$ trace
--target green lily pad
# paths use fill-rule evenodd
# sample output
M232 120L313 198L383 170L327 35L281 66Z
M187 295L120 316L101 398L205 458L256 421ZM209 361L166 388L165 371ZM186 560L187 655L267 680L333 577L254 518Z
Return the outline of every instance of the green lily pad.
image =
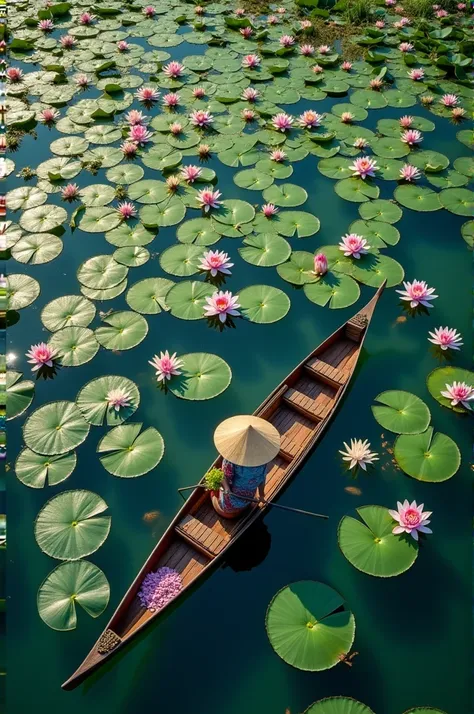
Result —
M379 199L362 204L359 208L359 213L362 219L366 220L375 219L379 221L391 224L397 223L402 217L403 213L400 207L393 201L383 199Z
M216 355L198 352L179 356L183 363L181 370L181 375L174 377L169 386L169 390L179 398L196 401L209 400L221 394L230 385L232 374L230 367L223 359Z
M395 227L390 224L375 220L364 221L362 220L357 220L350 225L349 229L349 233L354 233L361 236L366 239L371 248L384 248L388 245L392 246L398 244L400 237L400 233Z
M358 281L366 285L377 288L381 286L384 280L387 280L387 287L393 287L401 283L404 277L404 271L402 266L394 259L384 255L374 255L369 253L361 257L354 266L352 276Z
M247 169L236 173L233 177L234 183L241 188L244 188L248 190L262 190L266 189L272 185L274 181L273 177L256 169Z
M119 263L128 267L140 267L149 261L150 257L150 252L145 248L141 246L126 246L124 247L118 248L114 251L113 256L114 260Z
M298 185L286 183L288 184L273 185L266 189L263 193L264 200L277 206L288 207L293 207L301 205L307 200L308 196L307 191Z
M351 160L340 156L336 156L328 159L322 159L319 161L317 166L319 171L325 176L329 178L338 180L352 177L353 171L351 167L352 163Z
M443 711L436 708L428 707L416 707L410 709L403 713L406 714L445 714L447 713Z
M111 516L99 515L108 509L107 503L97 494L87 490L68 490L53 497L44 505L36 517L34 530L35 538L41 550L51 557L61 560L74 561L87 556L97 551L107 538L111 527Z
M122 351L130 349L141 343L145 338L148 332L148 324L145 318L135 312L127 311L114 312L102 321L106 326L98 327L95 331L95 335L98 342L104 347L109 350Z
M105 206L98 206L94 207L88 207L82 216L78 226L82 231L90 233L100 233L110 231L118 226L121 222L121 218L119 214L114 208Z
M123 281L127 276L128 272L128 268L116 262L111 255L97 255L84 262L77 270L77 277L80 283L90 288L100 290L114 287Z
M327 273L316 282L304 285L304 292L307 298L312 302L322 307L327 306L332 309L344 308L355 303L358 299L360 295L360 290L356 281L351 277L347 275L335 274Z
M33 399L35 391L35 385L33 381L29 380L22 380L23 373L11 370L7 370L6 377L6 415L8 421L20 416L30 405Z
M47 199L47 193L34 186L22 186L8 192L6 198L9 211L24 210L39 206L45 203Z
M289 261L277 266L277 271L281 278L286 281L295 285L302 285L315 282L318 278L314 273L314 257L312 253L301 251L294 251L291 255Z
M85 440L89 432L89 426L74 403L67 401L55 401L43 405L34 411L27 419L23 427L23 435L26 445L37 453L45 455L53 455L62 454L73 450Z
M235 226L242 224L248 223L254 219L255 215L255 209L248 203L244 201L236 199L224 200L218 210L214 210L212 215L213 219L220 223Z
M455 170L461 174L471 179L474 178L474 161L473 157L460 157L455 160L453 165Z
M293 167L282 162L278 162L268 159L262 159L256 163L255 168L257 171L275 179L285 179L290 177L293 172Z
M386 158L393 159L401 158L407 156L410 152L409 146L400 141L399 137L384 137L382 138L376 139L371 142L371 148L376 155Z
M25 230L31 233L47 233L52 232L60 227L67 219L67 211L62 207L46 204L23 211L19 221L20 226Z
M15 472L18 479L25 485L32 488L43 488L47 485L52 486L59 484L68 478L73 471L77 462L77 458L75 452L54 456L46 456L37 454L26 447L20 453L15 464Z
M366 109L380 109L386 107L388 102L384 94L380 92L375 92L372 90L360 89L353 92L350 98L351 103L359 107Z
M83 154L89 147L89 142L87 139L77 136L65 136L52 142L49 147L51 152L60 156L78 156Z
M106 420L107 426L115 426L122 423L135 413L140 403L140 393L135 383L127 378L113 374L93 379L80 390L76 398L76 403L82 414L88 423L97 426L102 426ZM107 398L110 392L118 389L126 395L129 406L124 406L117 409L109 405Z
M360 178L354 177L352 178L342 179L336 183L335 188L336 193L342 198L348 201L355 202L366 202L372 199L377 199L380 191L377 185L367 182Z
M80 605L90 617L96 618L100 616L106 608L110 598L110 586L103 572L95 565L87 561L62 563L51 572L43 582L38 590L37 601L38 612L42 620L53 630L64 631L75 630L77 623L76 604Z
M143 246L147 245L153 241L157 231L149 231L140 223L135 224L123 222L116 228L106 232L105 237L108 242L113 245L119 247L124 247Z
M38 265L50 262L60 255L63 248L63 243L61 239L53 234L45 233L41 234L28 234L20 238L11 250L12 257L19 262L32 265Z
M213 229L213 225L210 218L198 218L186 221L181 224L177 230L176 237L182 243L188 244L193 243L200 246L209 246L217 243L220 239L220 235Z
M462 405L458 404L452 407L451 400L441 395L441 391L446 391L447 385L451 385L455 382L463 382L470 386L474 386L474 372L457 367L448 366L433 370L428 376L427 381L427 386L430 393L441 405L449 408L458 413L464 413L468 410Z
M270 643L277 654L288 664L305 671L321 671L335 666L340 660L341 655L347 654L352 646L355 634L355 622L353 614L344 608L345 602L337 592L325 584L313 581L300 581L286 586L275 595L267 609L266 618L266 628Z
M421 170L426 173L434 173L442 171L449 166L449 158L438 152L425 150L427 151L421 151L411 152L410 158L410 162Z
M311 705L303 714L374 714L372 710L367 706L356 700L348 697L336 696L334 697L329 697L318 701Z
M468 246L472 248L474 245L474 220L468 221L461 226L461 234L463 238L466 242Z
M183 281L173 286L166 295L166 302L172 315L178 318L186 320L195 320L204 318L204 307L206 303L205 298L214 294L215 290L214 286L209 284L195 281Z
M396 187L394 194L394 198L402 205L415 211L427 212L439 210L442 206L439 198L440 194L438 194L431 189L426 187L414 185L404 185Z
M62 366L69 367L76 367L91 361L97 353L99 349L99 345L94 335L93 330L82 326L70 325L54 332L49 341L49 346L57 351L58 357Z
M355 509L363 522L348 516L344 516L339 523L338 532L338 542L342 552L349 562L357 569L367 574L378 577L392 577L402 574L412 566L418 556L418 543L412 538L406 534L396 535L392 533L395 523L389 513L388 509L381 506L368 505Z
M101 301L106 300L110 300L118 296L124 292L127 286L127 281L126 279L117 285L111 288L103 289L96 289L85 287L87 286L82 285L80 289L82 294L88 299Z
M146 206L140 210L140 219L146 227L166 227L179 224L183 219L186 213L186 206L181 199L176 196L173 196L157 205L150 206Z
M161 254L159 259L160 265L165 272L172 275L182 277L187 277L196 274L199 270L199 264L203 254L203 248L190 244L178 244L168 248Z
M80 194L82 202L86 207L101 207L105 206L113 201L115 197L115 190L112 186L105 184L92 184L81 189Z
M27 307L34 302L40 293L40 286L37 280L27 275L21 274L9 274L6 279L6 287L7 309L16 311Z
M129 289L125 298L127 303L131 309L142 314L157 314L164 310L169 309L165 301L166 296L175 283L173 281L163 278L147 278L136 283Z
M472 217L474 214L474 192L464 188L449 188L441 191L439 195L439 200L442 206L452 213L458 215Z
M139 165L128 163L123 163L110 168L106 171L106 178L112 183L123 185L129 185L138 181L141 180L144 174L144 169Z
M239 300L242 315L250 321L260 324L267 324L279 321L285 317L290 308L291 302L287 295L280 289L264 285L253 285L239 291Z
M420 481L431 482L440 482L448 480L458 471L461 461L461 454L456 444L450 437L440 433L433 434L433 427L429 427L424 433L412 435L402 435L397 438L394 448L394 456L401 469L410 476Z
M375 397L375 401L385 406L376 405L372 406L372 412L376 420L383 428L398 434L418 434L425 431L430 423L431 415L427 405L418 397L412 393L400 390L389 390L381 393Z
M250 235L242 242L245 247L239 248L239 255L248 263L262 267L269 267L281 264L287 260L291 253L291 247L285 239L274 233L266 233L264 234Z
M107 471L113 475L122 478L133 478L141 476L154 469L161 460L164 453L164 444L162 436L154 427L149 427L141 433L142 423L133 424L124 424L117 426L106 434L99 442L97 450L100 455L100 462Z

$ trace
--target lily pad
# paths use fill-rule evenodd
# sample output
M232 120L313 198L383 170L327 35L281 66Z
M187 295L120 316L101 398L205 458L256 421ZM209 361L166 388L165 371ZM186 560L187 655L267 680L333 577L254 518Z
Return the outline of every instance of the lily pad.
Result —
M299 238L309 237L317 233L320 228L320 220L312 214L304 211L285 211L278 214L275 223L278 233L287 237L292 237L295 235Z
M236 173L233 177L234 183L241 188L244 188L248 190L262 190L266 189L272 185L274 181L273 177L256 169L247 169Z
M400 390L389 390L381 393L375 397L375 401L381 404L372 406L372 412L376 420L383 428L398 434L418 434L425 431L430 423L431 415L427 405L418 397L412 393Z
M133 478L144 475L156 467L163 457L164 451L164 443L160 433L154 427L150 427L141 433L142 423L124 424L117 426L106 434L100 441L97 448L98 453L101 454L100 461L104 468L112 475L123 478Z
M452 407L451 400L441 395L441 391L446 391L447 385L451 385L455 382L462 382L474 387L474 372L457 367L448 366L433 370L428 376L427 381L427 386L430 393L441 405L449 408L458 413L464 413L468 410L462 405L458 404Z
M122 351L130 349L141 343L145 338L148 332L148 325L146 319L135 312L127 311L114 312L102 321L106 326L98 327L95 331L95 335L98 342L107 349L117 351Z
M232 374L230 367L223 359L216 355L198 352L179 356L183 363L181 370L182 374L173 378L169 385L169 390L179 398L195 401L208 400L220 395L230 385Z
M150 252L145 248L141 246L126 246L125 247L117 248L112 255L115 261L128 267L140 267L149 261L150 257Z
M159 259L160 265L165 272L172 275L182 277L187 277L199 272L199 264L203 254L203 248L190 244L178 244L168 248L161 254Z
M114 208L105 206L88 207L82 216L79 225L80 230L90 233L101 233L106 231L110 231L118 226L121 222L121 218L119 214Z
M401 469L410 476L420 481L431 482L440 482L448 480L458 471L461 461L461 454L456 444L449 436L439 433L433 434L433 427L429 427L424 433L412 435L402 435L397 438L394 448L394 456Z
M281 264L287 260L291 253L291 247L285 239L274 233L265 233L267 234L250 235L242 242L245 247L239 248L239 255L248 263L262 267L269 267Z
M311 705L303 714L374 714L372 710L367 706L356 700L348 697L337 696L335 697L329 697L318 701Z
M38 454L51 455L63 454L71 451L85 441L89 432L89 426L74 403L67 401L55 401L46 404L35 410L27 419L23 427L23 435L26 445Z
M439 200L442 206L452 213L458 215L472 217L474 214L474 192L464 188L451 188L440 191Z
M367 202L371 199L377 199L379 195L379 189L377 185L370 183L359 178L354 177L352 178L342 179L336 183L335 188L336 193L342 198L348 201L355 202Z
M7 285L6 284L7 310L19 310L27 307L34 302L40 293L40 285L35 279L23 274L9 274L6 279Z
M75 452L54 456L46 456L38 454L26 447L20 453L15 464L15 472L18 479L25 485L32 488L43 488L47 485L52 486L59 484L68 478L73 471L77 462L77 458Z
M393 201L383 199L379 199L362 204L359 208L359 213L362 219L366 220L375 219L379 221L391 224L397 223L402 218L403 213L400 207Z
M205 298L214 294L215 290L214 286L209 284L195 281L183 281L173 286L166 295L166 302L172 315L181 319L188 320L204 319L204 314Z
M387 280L387 288L393 287L401 283L404 277L404 271L402 266L395 260L388 256L378 254L377 256L370 253L361 257L354 266L352 276L358 281L366 285L377 288L381 286L384 280Z
M6 413L8 421L20 416L30 405L33 399L35 390L35 385L33 381L29 380L21 380L23 374L20 372L8 370L6 374Z
M279 321L285 317L290 308L291 302L287 295L281 290L272 286L260 285L254 285L239 291L239 300L242 315L250 321L260 324L267 324Z
M442 206L437 193L431 189L427 187L412 185L404 185L396 187L394 194L394 198L402 205L415 211L428 212L439 210Z
M286 281L295 285L302 285L314 282L318 279L314 272L314 257L312 253L301 251L294 251L291 255L289 261L277 266L277 271L281 278Z
M115 426L122 423L135 413L140 403L140 393L135 383L124 376L108 375L93 379L80 390L76 398L76 403L87 422L96 426L102 426L105 420L108 426ZM119 390L125 394L129 405L117 409L109 405L107 397L112 390Z
M38 265L47 263L53 260L59 256L63 248L63 243L61 239L53 234L45 233L41 234L27 234L20 238L13 247L11 251L12 257L19 262L32 265Z
M249 223L255 216L255 209L248 203L244 201L236 199L224 200L218 210L213 211L212 215L213 219L223 224L235 226L242 224Z
M349 233L354 233L361 236L366 239L371 248L384 248L388 245L392 246L398 244L400 237L400 233L395 227L388 223L380 221L374 220L365 221L361 220L357 220L349 226Z
M360 295L360 290L356 281L351 277L347 275L336 274L327 273L316 282L304 285L304 292L307 298L312 302L322 307L327 306L332 309L338 309L347 307L355 303L358 299Z
M136 283L129 289L125 298L127 303L131 309L142 314L157 314L164 310L169 309L165 301L166 296L175 283L173 281L163 278L147 278Z
M286 183L288 184L272 185L263 192L263 197L266 202L271 203L277 206L286 207L293 207L301 205L307 200L308 196L307 191L298 185Z
M71 325L54 332L49 341L49 346L57 351L58 357L63 367L76 367L91 361L97 353L99 349L99 345L91 329L79 326Z
M87 287L100 290L103 289L112 288L122 282L127 276L128 272L128 268L116 262L111 255L97 255L84 262L79 268L77 272L77 277L80 282Z
M182 243L188 244L193 243L200 246L209 246L214 244L220 240L220 235L213 229L213 225L210 218L198 218L186 221L179 226L176 235L177 239Z
M59 228L67 219L67 211L62 207L46 204L40 206L26 210L22 214L19 221L20 226L25 230L31 233L47 233L52 232Z

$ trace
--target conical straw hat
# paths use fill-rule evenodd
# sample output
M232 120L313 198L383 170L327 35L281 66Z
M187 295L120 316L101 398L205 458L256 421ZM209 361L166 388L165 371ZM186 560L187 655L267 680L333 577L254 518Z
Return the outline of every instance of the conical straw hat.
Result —
M280 451L280 435L276 428L268 422L258 417L247 415L238 415L230 418L222 422L214 432L214 442L217 449L224 458L235 464L243 466L257 466L269 463Z

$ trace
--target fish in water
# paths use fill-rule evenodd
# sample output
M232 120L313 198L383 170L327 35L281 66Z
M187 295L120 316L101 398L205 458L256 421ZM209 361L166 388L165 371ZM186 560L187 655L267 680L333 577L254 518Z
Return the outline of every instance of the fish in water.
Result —
M360 488L352 486L346 486L344 490L348 493L352 495L356 495L358 496L362 494L362 490Z
M403 323L407 321L407 317L405 316L400 316L396 318L396 323Z
M145 523L151 523L158 519L160 516L160 512L157 510L153 511L147 512L143 515L143 518L142 518Z

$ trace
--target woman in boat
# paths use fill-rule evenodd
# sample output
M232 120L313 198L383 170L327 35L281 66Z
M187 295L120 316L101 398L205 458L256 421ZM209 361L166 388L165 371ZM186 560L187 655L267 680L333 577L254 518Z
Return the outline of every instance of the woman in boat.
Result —
M259 417L243 415L227 419L218 426L214 434L214 444L223 458L222 467L224 475L218 495L212 495L212 503L218 514L227 518L235 518L250 505L249 499L255 498L258 491L259 500L264 498L265 477L268 463L280 452L280 435L273 425Z

